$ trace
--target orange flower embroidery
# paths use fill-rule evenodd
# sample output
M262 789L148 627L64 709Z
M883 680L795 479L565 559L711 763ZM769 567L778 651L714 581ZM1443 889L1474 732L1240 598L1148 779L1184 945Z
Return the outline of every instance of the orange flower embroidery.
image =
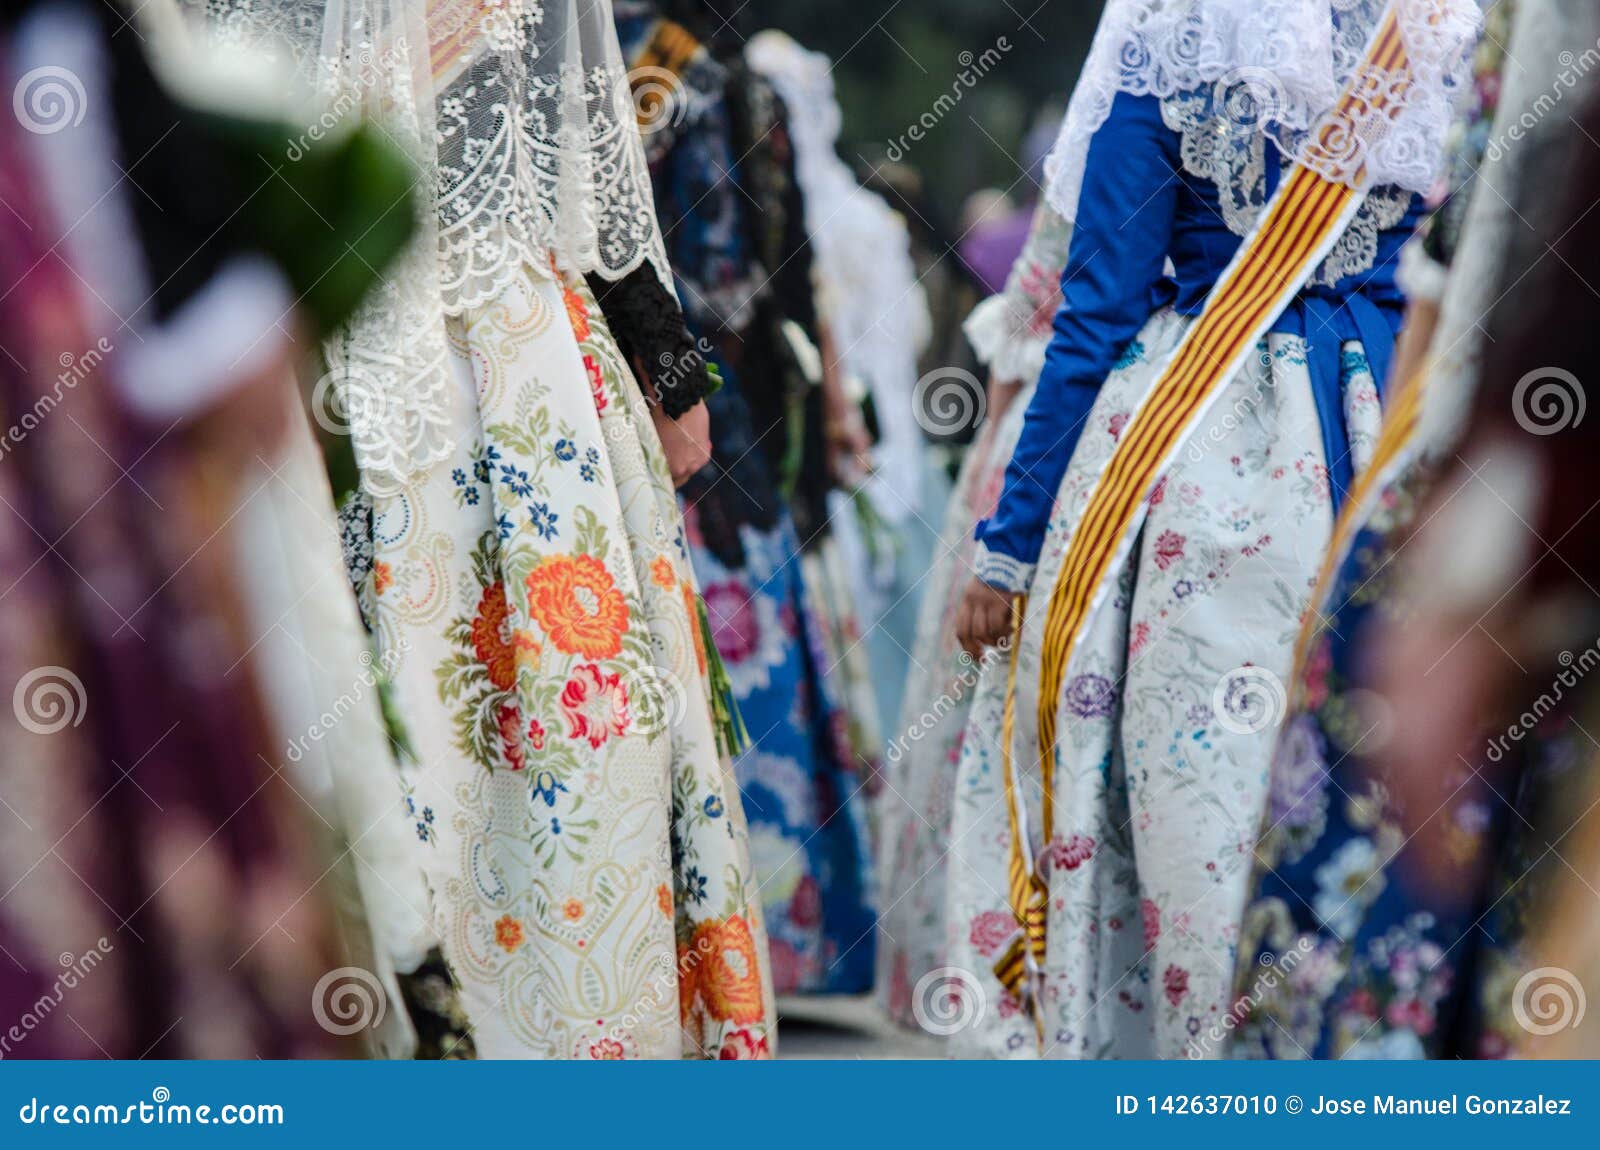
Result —
M512 633L512 643L515 653L515 659L518 666L527 666L536 668L542 655L542 646L528 630L518 629Z
M660 555L651 563L651 579L659 586L667 590L672 590L676 583L676 574L670 561L666 556Z
M584 913L584 906L581 900L574 898L569 898L563 905L563 914L570 921L576 921L582 918Z
M394 578L391 566L387 562L379 560L374 563L374 588L376 594L381 595L394 584Z
M743 1025L761 1021L764 1017L759 958L753 933L743 917L736 915L725 920L701 922L696 928L687 948L691 953L680 957L680 977L685 977L685 988L700 1000L708 1014L717 1021ZM685 963L698 963L693 975L684 975Z
M497 920L494 925L496 942L507 952L513 952L524 942L524 933L522 925L514 918L508 914Z
M506 627L509 609L502 583L497 581L484 590L471 629L471 640L477 659L486 669L491 683L497 690L508 691L514 686L516 674L516 653L511 643L506 641Z
M659 885L657 893L658 905L664 916L670 920L673 916L673 902L671 889L664 883Z
M625 599L605 565L590 555L548 557L526 579L530 611L558 650L592 659L614 658L621 649L622 636L629 626L629 613Z
M591 335L590 325L588 319L589 309L582 297L563 282L562 288L564 302L576 339L580 342L589 340Z

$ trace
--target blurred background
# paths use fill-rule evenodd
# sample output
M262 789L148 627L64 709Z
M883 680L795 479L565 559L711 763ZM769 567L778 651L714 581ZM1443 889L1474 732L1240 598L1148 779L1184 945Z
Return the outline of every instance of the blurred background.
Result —
M742 13L752 28L777 27L833 60L836 90L845 114L839 151L863 173L882 163L902 134L951 89L965 68L984 72L956 107L900 158L922 175L929 222L944 229L956 226L966 197L985 187L1008 188L1015 199L1028 199L1034 193L1019 169L1023 141L1032 127L1057 121L1095 29L1101 5L1095 0L751 0ZM1010 49L997 49L990 68L982 63L986 50L995 49L1003 36Z

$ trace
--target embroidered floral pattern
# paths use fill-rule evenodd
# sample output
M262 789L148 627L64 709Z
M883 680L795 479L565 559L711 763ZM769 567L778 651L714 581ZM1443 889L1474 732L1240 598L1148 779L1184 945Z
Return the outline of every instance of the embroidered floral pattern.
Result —
M408 644L396 674L423 770L407 803L420 839L434 844L427 863L449 962L460 979L477 1049L486 1057L720 1057L726 1044L760 1057L771 1055L770 985L747 841L730 767L718 754L696 638L698 607L671 482L644 403L582 281L560 283L529 275L451 327L453 403L462 432L450 460L374 506L370 539L393 578L377 602L376 632L385 647ZM659 981L702 922L715 922L716 961L686 976L699 993L694 1020L681 1019L676 988ZM678 721L668 725L637 722L638 684L665 679L682 691Z

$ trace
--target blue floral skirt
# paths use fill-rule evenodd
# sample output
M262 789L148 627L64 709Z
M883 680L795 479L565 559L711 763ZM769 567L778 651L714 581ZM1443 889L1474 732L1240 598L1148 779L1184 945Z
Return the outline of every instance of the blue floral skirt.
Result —
M810 616L798 544L787 516L774 531L761 532L747 525L740 529L745 566L729 570L691 534L692 561L700 580L716 645L725 665L752 743L734 763L751 836L752 860L761 886L776 993L865 993L873 986L875 917L870 902L865 777L845 737L845 716L829 693L818 622Z

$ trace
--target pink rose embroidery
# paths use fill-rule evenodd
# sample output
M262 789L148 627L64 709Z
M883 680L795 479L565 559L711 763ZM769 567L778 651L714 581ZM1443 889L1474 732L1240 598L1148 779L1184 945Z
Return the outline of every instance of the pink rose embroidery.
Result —
M579 665L560 695L560 708L569 726L568 737L574 739L587 739L592 749L597 749L611 737L623 735L630 723L627 692L617 673L606 674L595 663Z

